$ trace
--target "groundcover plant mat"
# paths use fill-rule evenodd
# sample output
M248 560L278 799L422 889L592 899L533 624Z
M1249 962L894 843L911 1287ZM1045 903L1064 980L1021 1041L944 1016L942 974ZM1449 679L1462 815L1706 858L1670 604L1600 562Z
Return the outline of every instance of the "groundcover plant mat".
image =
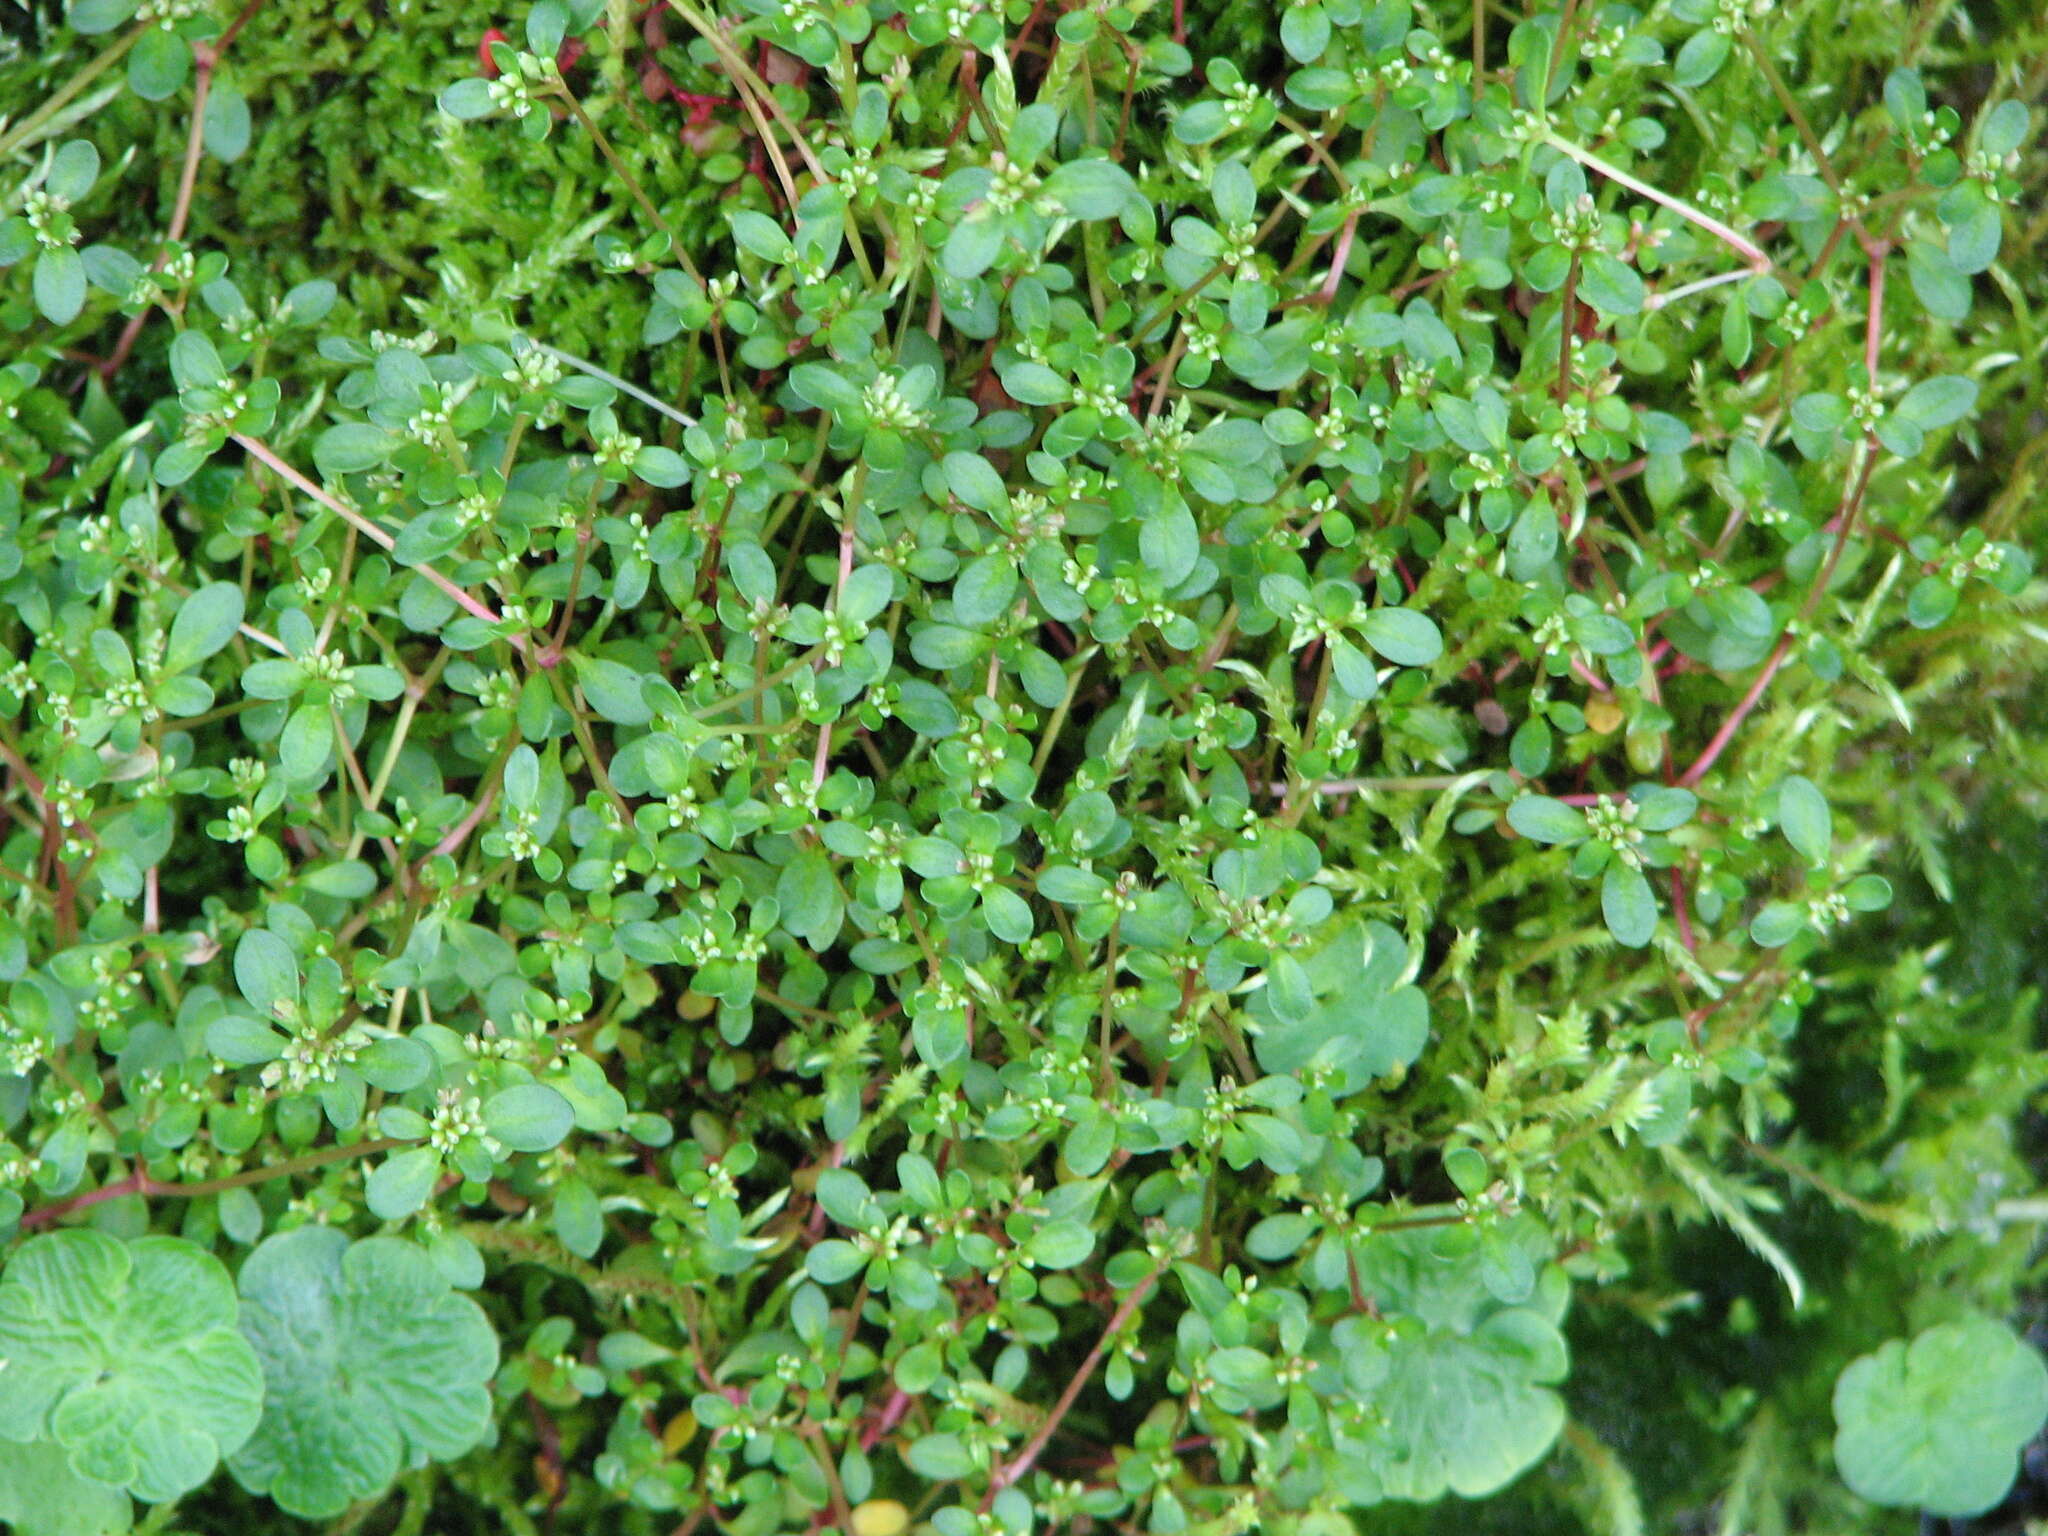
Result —
M31 1536L315 1530L981 1536L985 1533L1864 1532L2022 1529L2048 1396L2037 1275L2043 785L2041 182L2034 133L2048 34L2027 4L964 0L544 0L516 11L348 0L0 0L0 1240L0 1523Z

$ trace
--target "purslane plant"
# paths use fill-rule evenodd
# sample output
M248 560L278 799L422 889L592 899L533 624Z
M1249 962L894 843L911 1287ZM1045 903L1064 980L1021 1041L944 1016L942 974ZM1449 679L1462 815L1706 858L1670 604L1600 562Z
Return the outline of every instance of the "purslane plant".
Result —
M295 1517L345 1517L400 1479L420 1521L445 1480L515 1524L543 1511L632 1530L1061 1530L1341 1532L1376 1505L1495 1494L1562 1444L1595 1470L1602 1450L1571 1418L1573 1298L1619 1299L1655 1223L1710 1217L1804 1295L1750 1161L1797 1132L1790 1051L1833 934L1888 902L1889 833L1830 802L1834 767L1912 729L1900 680L2028 601L2029 556L1997 517L1961 525L1947 494L1985 394L2029 387L1971 319L1997 279L2028 114L2006 83L1964 123L1907 63L1844 100L1803 87L1799 8L1570 6L1485 32L1486 10L1354 0L1287 7L1257 56L1155 7L545 1L461 58L410 127L459 167L572 142L594 232L579 304L629 316L638 344L587 357L519 282L449 257L410 334L358 327L339 283L188 236L200 167L247 152L264 103L221 86L267 13L78 0L71 29L107 39L76 87L11 122L0 438L0 880L0 1119L5 1125L0 1337L50 1356L51 1390L0 1411L0 1468L162 1503L222 1473ZM1848 1486L1879 1501L1979 1508L2040 1415L2029 1366L1981 1413L1998 1450L1967 1484L1870 1473L1872 1435L1922 1412L1944 1336L1854 1366L1839 1400ZM118 1281L73 1309L94 1341L118 1340L182 1265L234 1321L131 1383L55 1340L43 1276L88 1261ZM152 244L111 244L124 129L92 108L120 65L135 96L190 106L178 197ZM198 1372L219 1401L204 1445L148 1437Z

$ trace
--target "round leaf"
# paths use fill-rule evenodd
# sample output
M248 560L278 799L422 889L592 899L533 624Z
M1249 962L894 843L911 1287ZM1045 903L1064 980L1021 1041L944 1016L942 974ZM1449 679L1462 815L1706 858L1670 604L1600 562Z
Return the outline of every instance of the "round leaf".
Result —
M1384 658L1399 665L1422 666L1432 663L1442 654L1442 636L1435 623L1423 614L1407 608L1377 608L1367 614L1362 625L1364 638Z
M245 604L240 587L232 583L218 582L200 588L183 602L172 622L163 656L163 670L167 673L181 672L217 653L230 642L242 620Z
M1580 811L1553 798L1539 795L1524 795L1508 805L1506 815L1510 826L1524 837L1541 843L1569 844L1583 840L1588 834L1586 819Z
M488 1383L498 1364L497 1338L477 1303L455 1293L423 1247L396 1238L371 1238L355 1243L330 1228L309 1226L265 1240L252 1254L241 1272L242 1328L261 1361L265 1391L261 1424L230 1466L244 1488L267 1495L288 1514L325 1520L387 1487L401 1468L422 1459L449 1460L474 1447L490 1425Z
M237 1331L233 1285L220 1262L191 1242L161 1235L124 1244L94 1230L66 1230L31 1239L13 1255L0 1282L0 1359L5 1359L6 1388L0 1395L0 1441L51 1440L66 1450L73 1472L152 1503L178 1498L208 1480L221 1457L241 1447L256 1427L264 1382L255 1354Z
M1938 1516L1959 1517L1983 1512L2000 1502L2016 1476L2019 1450L2048 1421L2048 1368L2039 1354L1998 1323L1976 1320L1930 1328L1909 1342L1894 1340L1849 1365L1838 1378L1832 1400L1837 1427L1833 1452L1844 1480L1859 1496L1881 1505L1920 1508Z
M1657 908L1649 883L1640 870L1617 861L1609 864L1602 881L1602 908L1607 927L1618 943L1631 948L1639 948L1647 944L1655 931Z
M483 1106L484 1123L491 1135L513 1151L542 1152L557 1146L574 1126L574 1113L567 1099L553 1088L535 1082L503 1089L491 1097Z

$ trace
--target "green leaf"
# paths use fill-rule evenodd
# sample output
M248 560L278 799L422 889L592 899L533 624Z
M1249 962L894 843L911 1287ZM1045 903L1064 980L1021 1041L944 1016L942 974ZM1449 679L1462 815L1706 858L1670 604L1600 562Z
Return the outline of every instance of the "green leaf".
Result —
M1694 33L1680 49L1673 63L1673 80L1679 86L1691 89L1707 84L1724 66L1732 50L1732 38L1727 34L1711 27Z
M207 98L202 128L205 148L217 159L229 164L237 161L247 152L253 129L251 113L245 98L234 82L217 71Z
M788 376L789 389L803 401L814 408L832 411L837 414L857 410L861 404L863 392L837 369L825 363L809 362L794 366Z
M1945 250L1926 240L1908 241L1906 249L1908 276L1915 295L1931 315L1939 319L1957 321L1965 319L1970 312L1973 296L1970 278L1961 272Z
M782 265L794 260L796 252L790 238L780 225L763 214L749 210L738 210L730 214L729 218L735 242L743 249L771 264Z
M960 1438L951 1434L928 1434L912 1442L905 1451L903 1459L910 1470L923 1477L937 1481L948 1481L967 1477L977 1470L977 1463Z
M2001 1325L1983 1319L1930 1327L1909 1342L1894 1339L1844 1368L1834 1388L1835 1460L1844 1480L1857 1495L1879 1505L1922 1509L1935 1516L1958 1518L1982 1513L1999 1503L2017 1476L2020 1450L2048 1420L2048 1368L2038 1353Z
M1026 361L1015 363L1002 370L1000 376L1005 392L1021 404L1040 406L1065 403L1072 398L1072 390L1065 380L1045 365Z
M199 588L181 604L171 624L165 646L162 667L165 673L181 673L221 651L233 638L244 616L244 598L239 585L218 581Z
M1531 794L1519 797L1508 805L1506 815L1509 825L1518 833L1536 842L1555 844L1572 844L1583 840L1588 834L1588 825L1583 812L1551 797Z
M677 451L658 445L647 445L640 449L633 461L633 472L642 481L661 488L674 488L686 484L691 476L688 463Z
M965 568L954 586L954 616L960 624L983 629L1002 616L1009 608L1017 590L1019 578L1016 562L1008 554L992 553L977 558Z
M1649 882L1639 869L1625 864L1618 858L1608 865L1602 880L1601 894L1603 915L1609 931L1618 943L1631 948L1640 948L1648 943L1654 932L1657 919L1657 907Z
M1427 666L1442 655L1442 635L1434 621L1418 611L1397 606L1371 609L1362 622L1363 637L1374 650L1387 660L1403 666Z
M243 1487L269 1496L287 1514L328 1520L386 1488L402 1468L423 1459L450 1461L479 1443L490 1425L489 1381L498 1364L497 1338L479 1306L453 1291L423 1248L399 1239L373 1237L351 1244L343 1234L315 1224L265 1240L244 1264L240 1279L243 1329L261 1360L265 1393L261 1424L229 1465Z
M162 101L174 94L185 84L190 72L192 57L190 46L182 36L161 27L150 27L129 54L127 72L130 88L145 101Z
M1369 1505L1392 1499L1428 1504L1449 1493L1476 1499L1495 1492L1542 1458L1565 1423L1563 1403L1550 1387L1564 1377L1569 1359L1557 1325L1563 1287L1538 1287L1536 1304L1503 1308L1487 1291L1475 1265L1458 1250L1459 1237L1425 1232L1387 1232L1357 1246L1358 1284L1397 1327L1358 1328L1345 1352L1346 1384L1372 1402L1376 1413L1361 1425L1334 1429L1333 1491L1353 1504ZM1525 1261L1542 1257L1541 1236L1519 1226L1507 1239L1521 1246Z
M1800 934L1806 928L1806 915L1802 907L1789 903L1771 903L1760 910L1750 924L1749 935L1754 942L1765 948L1782 947Z
M982 912L992 935L1006 944L1022 944L1032 937L1034 926L1029 905L1014 892L1003 886L991 886L982 893Z
M639 674L623 664L606 659L586 657L579 652L570 652L570 658L578 686L589 705L602 718L617 725L636 726L648 724L653 718L653 710L646 702Z
M97 148L88 140L71 140L58 147L54 152L44 184L47 193L74 204L88 195L98 176L101 162Z
M151 1236L126 1245L94 1230L67 1230L33 1238L14 1252L0 1281L0 1359L5 1359L6 1389L0 1393L0 1441L50 1440L67 1451L73 1472L153 1504L177 1498L206 1482L222 1457L242 1446L256 1428L264 1383L256 1355L237 1331L234 1289L224 1266L197 1245L175 1237Z
M445 88L439 98L440 108L458 120L475 120L489 116L497 110L497 102L491 91L489 81L479 77L469 77L457 81Z
M126 1492L85 1477L74 1471L63 1449L47 1440L16 1444L0 1438L0 1524L7 1524L18 1536L118 1536L133 1526L133 1506Z
M1602 251L1592 251L1585 256L1581 269L1578 294L1597 309L1608 315L1630 315L1640 313L1644 305L1645 291L1643 281L1634 269L1617 258Z
M866 1267L868 1257L851 1243L841 1239L827 1239L813 1245L805 1255L805 1269L810 1278L824 1285L837 1284L852 1277Z
M602 1211L597 1195L583 1179L568 1177L555 1186L550 1223L556 1235L570 1252L587 1259L595 1255L602 1245L605 1229Z
M1948 375L1924 380L1913 386L1894 408L1896 414L1903 417L1925 433L1950 425L1966 417L1974 407L1979 394L1979 388L1975 381L1962 376Z
M561 1143L573 1127L574 1115L568 1100L558 1091L541 1083L528 1083L505 1088L492 1095L483 1105L484 1127L496 1140L514 1151L533 1153L548 1151Z
M1127 171L1111 160L1099 158L1070 162L1056 167L1045 179L1044 192L1062 207L1069 216L1082 220L1100 220L1116 217L1131 200L1139 195L1136 183Z
M234 970L237 984L243 995L261 1016L274 1016L279 1002L295 1002L299 993L300 976L296 958L290 945L278 934L268 929L253 928L246 931L238 941L234 959Z
M55 325L67 325L81 313L87 292L87 278L81 255L68 245L44 250L38 258L33 272L32 289L36 305L43 318Z
M441 1154L431 1147L418 1147L394 1153L373 1170L365 1184L366 1202L372 1214L385 1221L402 1220L418 1211L431 1195L441 1172Z
M333 730L328 704L305 702L291 712L279 740L279 765L288 781L301 784L322 779L333 757Z
M1140 554L1149 570L1155 573L1163 586L1170 589L1179 585L1193 572L1200 558L1200 533L1192 514L1185 505L1175 503L1146 518L1140 530Z
M1810 865L1826 864L1832 850L1832 827L1830 810L1823 794L1809 779L1799 775L1790 775L1780 781L1777 792L1778 820L1785 837Z
M1095 1249L1095 1236L1088 1227L1077 1221L1053 1221L1035 1230L1024 1244L1026 1254L1036 1266L1047 1269L1067 1269L1084 1262Z
M96 35L113 29L129 19L138 10L139 0L73 0L67 19L69 27L84 35Z
M333 478L350 473L369 471L382 465L397 445L391 434L367 423L342 423L324 431L314 444L313 457L315 465L322 475Z
M993 264L1004 248L1007 228L1004 220L984 210L970 214L952 229L941 252L940 265L952 277L966 281L978 277Z

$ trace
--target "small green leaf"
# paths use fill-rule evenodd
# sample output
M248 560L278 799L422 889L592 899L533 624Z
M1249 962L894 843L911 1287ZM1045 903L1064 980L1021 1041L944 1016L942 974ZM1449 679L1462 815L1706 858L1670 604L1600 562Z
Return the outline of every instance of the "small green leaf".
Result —
M1925 433L1950 425L1966 417L1974 407L1979 394L1979 388L1975 381L1958 375L1949 375L1923 380L1912 387L1893 409Z
M296 1002L300 981L298 965L291 946L278 934L263 928L251 928L243 934L237 944L233 967L237 983L243 995L260 1015L272 1016L280 1002Z
M1537 842L1555 844L1570 844L1582 841L1588 834L1588 825L1583 812L1551 797L1531 794L1522 796L1510 803L1506 813L1509 825L1521 835Z
M1718 29L1707 28L1694 33L1680 49L1673 63L1672 81L1681 87L1691 89L1708 84L1724 66L1732 50L1732 37Z
M1111 160L1098 158L1070 162L1056 167L1045 179L1044 192L1062 207L1069 216L1083 220L1100 220L1116 217L1138 193L1137 185L1128 172Z
M37 307L44 319L55 325L67 325L82 311L88 287L84 264L79 252L67 245L44 250L37 260L33 273L32 290Z
M1607 928L1618 943L1631 948L1640 948L1647 944L1654 933L1657 919L1657 907L1650 885L1641 871L1617 858L1608 865L1602 880L1601 894L1603 915Z
M978 1468L975 1459L958 1436L950 1434L928 1434L912 1442L904 1453L904 1461L911 1470L921 1476L936 1481L950 1481L970 1476Z
M191 46L181 35L161 27L152 27L145 32L129 55L127 73L130 88L145 101L162 101L173 95L187 82L192 62Z
M574 1113L568 1101L560 1092L543 1084L531 1083L508 1087L492 1095L483 1105L483 1121L489 1134L511 1150L532 1153L548 1151L559 1145L574 1126Z
M1777 792L1778 820L1785 837L1811 866L1827 863L1832 847L1832 827L1830 810L1823 794L1809 779L1799 775L1791 775L1780 781Z
M332 478L350 473L363 472L379 467L396 447L396 440L380 428L364 423L343 423L327 429L316 441L313 450L314 463L323 475Z
M199 588L181 604L170 626L163 656L163 670L167 673L183 672L219 652L232 640L243 619L244 599L239 585L218 581Z
M1442 655L1442 635L1434 621L1416 610L1396 607L1370 609L1361 625L1364 638L1372 648L1387 660L1403 666L1427 666Z
M89 194L100 170L100 158L97 148L88 140L71 140L59 146L54 153L44 184L47 193L71 203L79 202Z
M785 264L795 259L795 248L782 226L763 214L749 210L736 210L729 217L735 242L743 249L771 264Z
M1579 294L1601 312L1611 315L1632 315L1642 312L1645 295L1644 282L1634 269L1617 258L1602 251L1592 251L1582 261Z
M365 1186L366 1202L372 1214L386 1221L401 1220L417 1212L431 1195L441 1170L441 1155L431 1147L420 1147L394 1153L370 1173Z

